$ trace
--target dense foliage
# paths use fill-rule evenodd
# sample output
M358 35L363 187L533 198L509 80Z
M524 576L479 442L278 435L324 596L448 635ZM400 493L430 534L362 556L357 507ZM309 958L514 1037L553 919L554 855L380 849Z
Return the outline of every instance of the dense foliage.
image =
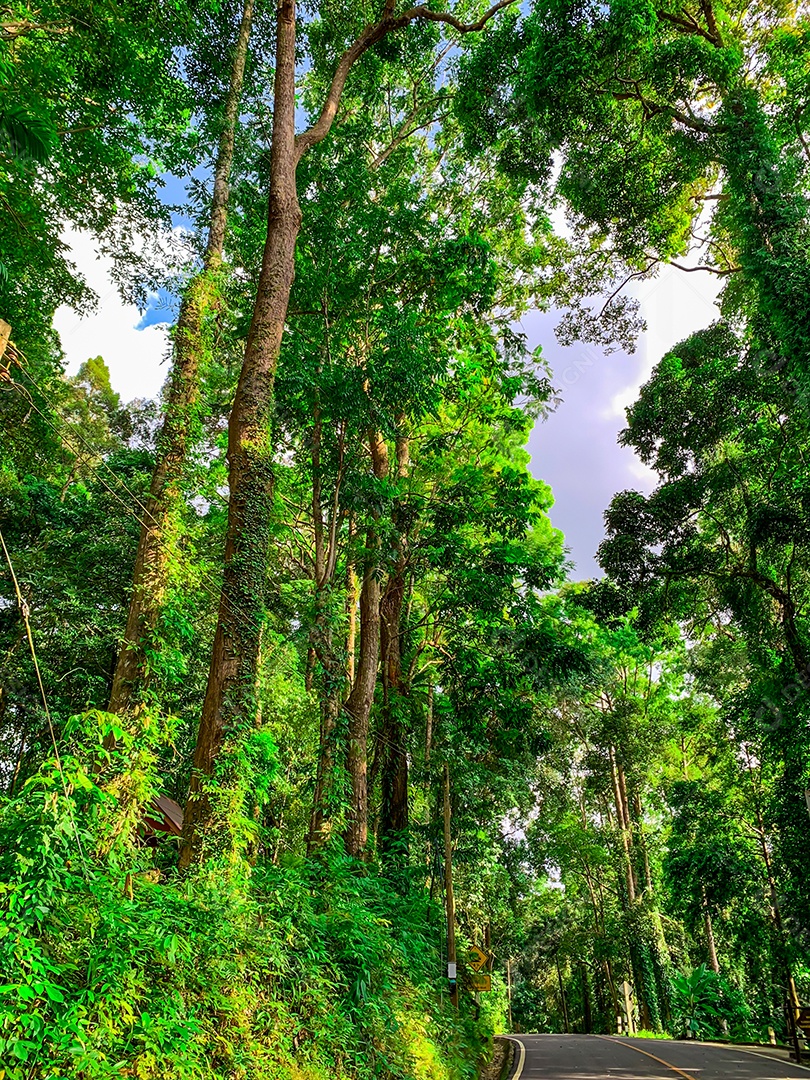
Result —
M810 993L810 897L805 870L810 803L807 408L807 23L782 7L556 2L474 8L265 4L237 3L5 6L0 41L1 316L12 328L0 365L0 531L0 1078L472 1078L497 1028L795 1038L794 1007ZM552 492L530 472L526 441L557 397L543 360L518 329L526 309L558 306L563 337L629 343L640 326L623 286L672 262L724 278L721 318L661 358L619 437L659 476L653 494L618 493L607 512L600 581L567 582L564 540L548 521ZM84 311L93 301L68 251L69 229L89 230L126 296L144 299L158 286L177 299L170 372L160 401L121 402L101 355L67 377L52 319L63 302ZM491 951L492 991L475 995L467 947ZM182 206L168 206L164 184L186 190ZM458 994L444 966L458 959Z

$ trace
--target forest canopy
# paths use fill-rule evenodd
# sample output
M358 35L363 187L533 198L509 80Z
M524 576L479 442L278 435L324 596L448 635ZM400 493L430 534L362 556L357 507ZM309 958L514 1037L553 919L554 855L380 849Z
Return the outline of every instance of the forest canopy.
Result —
M226 0L44 2L2 5L0 65L0 1080L473 1078L500 1030L645 1033L801 1045L796 1012L810 1001L808 838L810 831L810 508L808 370L810 323L810 21L793 5L564 0L457 5ZM631 287L669 267L721 281L718 318L658 358L618 437L655 476L650 491L619 491L606 509L597 579L577 581L528 437L562 401L553 373L520 321L529 311L555 312L560 341L632 349L644 328ZM84 316L99 306L69 246L79 230L108 261L121 296L145 309L159 292L173 304L165 384L158 399L121 400L102 354L70 373L53 318L63 305Z

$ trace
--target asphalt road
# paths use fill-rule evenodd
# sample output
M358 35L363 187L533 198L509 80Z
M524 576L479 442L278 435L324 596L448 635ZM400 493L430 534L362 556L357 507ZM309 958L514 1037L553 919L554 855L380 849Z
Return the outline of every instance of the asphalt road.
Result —
M757 1053L729 1047L718 1047L701 1043L584 1035L518 1035L510 1037L518 1043L510 1080L646 1080L777 1080L810 1079L810 1069L769 1058Z

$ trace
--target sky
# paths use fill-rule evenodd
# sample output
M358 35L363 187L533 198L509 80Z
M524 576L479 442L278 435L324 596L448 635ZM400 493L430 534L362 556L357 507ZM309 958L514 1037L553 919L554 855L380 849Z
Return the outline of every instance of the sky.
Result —
M67 363L67 374L74 374L85 360L101 354L110 369L112 386L125 402L138 397L155 397L158 393L167 375L168 339L165 326L153 325L139 329L144 314L135 306L122 301L110 276L110 260L99 257L91 236L87 233L69 232L62 237L71 247L74 262L100 300L94 311L82 318L67 306L60 307L55 314L54 325L59 335Z
M625 422L624 409L633 402L657 361L675 344L717 318L718 281L709 273L687 273L668 266L656 279L642 283L634 289L648 327L632 356L619 352L607 355L588 345L560 346L553 331L559 317L552 313L531 312L521 321L530 349L541 345L563 399L556 412L536 426L529 440L532 473L550 485L556 500L550 514L552 523L563 531L574 567L570 576L578 581L601 574L594 556L604 534L603 515L614 494L627 488L647 492L653 487L653 476L630 449L618 446L617 437ZM54 322L66 356L68 374L74 374L84 360L101 354L109 366L112 385L124 401L157 395L167 375L169 348L166 326L153 320L167 317L165 305L157 299L145 313L121 300L110 278L108 261L98 256L90 236L75 232L66 238L72 246L75 262L99 297L96 311L82 317L64 306L57 311Z
M630 489L648 493L654 485L654 475L629 448L618 446L617 435L625 425L625 412L665 352L695 331L712 323L719 316L715 302L719 292L719 281L709 273L689 273L667 266L657 278L643 283L632 291L639 300L647 328L632 356L619 351L606 356L601 350L586 345L560 346L553 330L559 318L555 313L530 312L522 321L530 349L541 343L563 401L553 414L535 426L529 441L532 473L550 485L556 501L550 513L552 523L563 531L574 567L570 577L578 581L602 575L594 556L604 534L603 515L615 493Z

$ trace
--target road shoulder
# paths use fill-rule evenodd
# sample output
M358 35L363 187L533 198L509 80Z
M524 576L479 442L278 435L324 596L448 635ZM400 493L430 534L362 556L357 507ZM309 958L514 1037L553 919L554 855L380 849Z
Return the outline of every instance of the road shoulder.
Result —
M511 1076L515 1047L514 1041L507 1036L494 1036L493 1043L493 1050L491 1058L482 1068L479 1075L479 1080L506 1080Z

